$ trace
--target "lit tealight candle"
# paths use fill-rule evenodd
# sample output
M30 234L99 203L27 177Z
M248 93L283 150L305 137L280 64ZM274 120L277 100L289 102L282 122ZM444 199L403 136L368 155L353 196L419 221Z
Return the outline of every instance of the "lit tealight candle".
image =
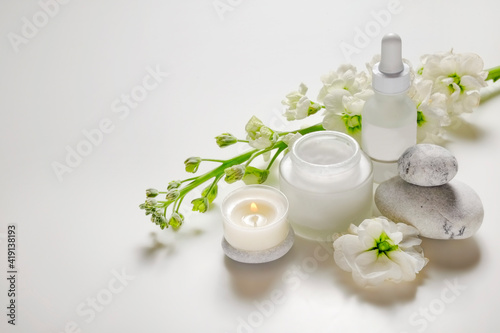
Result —
M265 226L276 218L276 210L265 201L253 200L247 200L240 203L230 214L230 219L236 223L246 227L246 226L255 228Z
M261 211L259 211L259 208L256 203L252 202L250 205L250 213L247 214L242 217L242 221L247 225L255 227L263 226L263 225L267 224L267 221L266 214Z
M290 227L287 221L288 201L284 195L278 190L269 186L259 185L253 185L240 188L230 193L224 200L221 207L224 224L224 238L233 248L245 251L262 251L270 249L282 243L287 237L290 231Z

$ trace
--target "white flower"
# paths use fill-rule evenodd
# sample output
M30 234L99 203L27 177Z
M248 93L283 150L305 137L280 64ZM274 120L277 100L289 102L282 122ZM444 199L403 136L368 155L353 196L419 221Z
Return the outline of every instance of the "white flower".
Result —
M348 91L338 90L327 95L324 100L326 110L324 119L323 120L323 127L327 130L334 130L349 134L359 142L361 137L361 115L365 101L365 100L356 96L352 96Z
M459 115L464 112L472 112L474 108L478 106L480 100L479 89L487 85L485 81L488 74L483 68L483 61L478 55L470 53L455 54L451 51L449 52L422 56L421 59L423 66L419 72L424 79L431 79L434 83L434 90L443 93L448 97L447 101L448 113L455 115Z
M286 96L286 100L282 100L282 104L286 106L284 115L289 121L303 119L310 115L314 114L322 108L319 104L311 102L305 95L308 89L305 84L301 83L298 90L290 93Z
M272 146L278 139L278 135L272 130L263 124L257 117L253 116L246 125L245 129L247 132L247 140L249 141L249 145L255 148L260 149L264 149Z
M336 90L344 90L353 95L364 92L366 89L370 89L370 82L368 77L365 72L358 73L356 68L352 65L348 64L343 64L335 71L333 71L321 77L321 81L323 82L323 86L318 96L318 100L322 103L326 96Z
M339 237L333 243L335 261L340 268L352 273L354 281L361 286L375 286L387 280L397 282L414 280L418 272L427 264L428 260L424 257L422 248L420 246L421 241L418 237L418 229L403 223L395 223L383 217L364 220L358 227L351 224L349 230L350 234L346 234Z
M325 115L323 121L323 127L328 130L333 130L347 133L359 141L361 137L361 113L365 102L373 93L370 86L369 78L365 72L358 73L355 67L351 65L342 65L336 70L322 77L323 87L320 92L318 98L324 103L325 111Z
M451 120L446 110L446 97L444 94L437 92L432 92L433 83L431 80L427 80L417 77L414 81L408 92L408 96L412 99L416 106L417 110L417 143L433 143L439 141L444 131L442 126L450 126Z
M284 136L283 136L281 140L289 147L290 147L302 136L301 134L297 132L298 133L289 133Z

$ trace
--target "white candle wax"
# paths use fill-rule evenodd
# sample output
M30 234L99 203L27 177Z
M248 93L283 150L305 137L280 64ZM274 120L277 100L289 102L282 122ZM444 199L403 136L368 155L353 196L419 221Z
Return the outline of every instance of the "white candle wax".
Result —
M226 197L221 206L222 214L224 221L224 236L227 242L235 248L248 251L259 251L268 249L278 245L286 238L289 231L289 225L286 219L288 210L288 202L285 196L276 189L268 186L260 185L252 185L243 187L232 192Z

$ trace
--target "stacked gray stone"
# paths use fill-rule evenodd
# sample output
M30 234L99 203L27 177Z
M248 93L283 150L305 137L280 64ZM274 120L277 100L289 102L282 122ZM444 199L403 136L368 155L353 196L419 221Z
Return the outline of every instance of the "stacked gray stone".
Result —
M462 239L470 237L478 230L482 223L484 215L483 205L477 193L468 185L453 179L458 172L458 164L456 158L445 148L430 144L418 144L407 149L398 160L398 167L399 175L380 184L375 194L375 202L381 214L396 222L404 222L414 226L419 230L421 236L436 239Z

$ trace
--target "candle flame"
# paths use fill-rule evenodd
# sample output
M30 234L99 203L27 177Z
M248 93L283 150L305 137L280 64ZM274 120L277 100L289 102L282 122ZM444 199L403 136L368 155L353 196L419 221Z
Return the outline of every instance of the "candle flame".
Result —
M257 206L253 201L250 206L251 211L254 212L254 213L258 211L258 207Z

